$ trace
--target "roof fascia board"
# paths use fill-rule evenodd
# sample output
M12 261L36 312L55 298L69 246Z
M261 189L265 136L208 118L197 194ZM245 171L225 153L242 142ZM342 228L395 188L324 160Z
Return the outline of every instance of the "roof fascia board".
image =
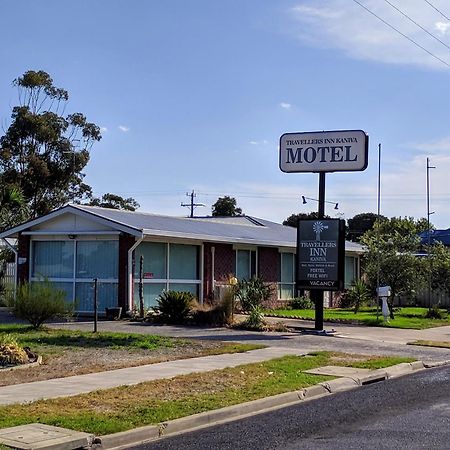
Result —
M138 237L142 237L142 232L134 228L126 226L109 219L99 216L94 213L84 211L71 205L66 205L39 218L33 219L15 227L0 233L0 238L4 238L9 237L35 226L62 215L68 212L70 212L76 215L90 219L97 223L111 227Z

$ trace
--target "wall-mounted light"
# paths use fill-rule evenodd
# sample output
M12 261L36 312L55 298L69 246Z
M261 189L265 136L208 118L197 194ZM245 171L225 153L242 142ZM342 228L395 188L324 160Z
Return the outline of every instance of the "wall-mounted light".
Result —
M302 195L302 203L305 204L307 203L307 200L309 200L317 202L319 201L316 199L307 197ZM338 204L337 202L327 201L325 199L325 203L327 203L335 205L334 208L336 210L338 210L339 209Z
M76 238L78 236L75 234L70 234L68 235L69 239L71 239L72 240Z

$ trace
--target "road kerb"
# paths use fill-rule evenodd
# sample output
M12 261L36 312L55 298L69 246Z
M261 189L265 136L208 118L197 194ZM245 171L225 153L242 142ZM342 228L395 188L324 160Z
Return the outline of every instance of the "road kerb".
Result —
M402 363L386 368L376 370L366 376L356 378L344 377L324 382L296 391L289 392L226 407L160 423L156 425L141 427L136 429L100 437L102 449L115 450L156 440L166 436L179 434L239 419L307 401L316 399L336 393L357 388L372 383L409 374L422 369L432 367L420 361L412 363ZM445 361L438 365L450 364L450 361Z
M447 365L450 365L450 360L443 360L445 361L431 362L425 362L423 363L425 368L430 368L439 367Z

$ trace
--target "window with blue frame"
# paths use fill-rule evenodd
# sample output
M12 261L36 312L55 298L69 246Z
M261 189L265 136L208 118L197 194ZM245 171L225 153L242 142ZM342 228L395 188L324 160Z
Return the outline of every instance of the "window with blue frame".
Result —
M98 279L97 299L99 311L109 307L117 306L118 294L118 240L80 240L48 241L34 240L32 245L31 282L37 282L45 278L52 282L56 287L65 291L67 300L75 302L75 309L80 312L92 312L94 308L94 278Z

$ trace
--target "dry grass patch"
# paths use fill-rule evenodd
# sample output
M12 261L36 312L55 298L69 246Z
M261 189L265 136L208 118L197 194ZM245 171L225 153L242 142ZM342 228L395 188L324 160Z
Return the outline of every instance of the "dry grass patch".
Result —
M450 349L450 342L446 341L440 341L420 340L416 340L418 341L409 342L406 344L411 345L424 346L431 347L446 348Z

